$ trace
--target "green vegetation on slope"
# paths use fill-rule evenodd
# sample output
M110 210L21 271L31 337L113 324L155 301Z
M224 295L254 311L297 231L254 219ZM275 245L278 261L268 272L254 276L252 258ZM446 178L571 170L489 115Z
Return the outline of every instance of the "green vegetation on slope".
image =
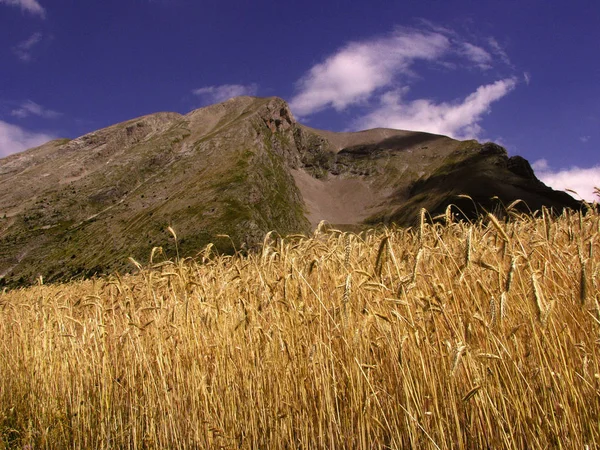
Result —
M223 109L215 124L205 133L197 136L193 118L165 113L132 120L60 145L55 142L52 148L30 152L36 176L14 169L15 193L4 201L13 203L11 215L0 223L0 284L13 287L34 282L40 274L47 281L67 280L76 277L131 270L128 257L143 261L155 246L162 246L167 255L193 256L210 242L220 251L228 253L258 245L269 230L275 229L284 234L308 231L301 198L284 161L283 144L291 142L284 129L270 129L271 109L281 108L282 101L269 99L243 99L227 108L217 105L213 108ZM178 230L179 243L176 249L166 230L170 226ZM217 237L226 233L230 238Z

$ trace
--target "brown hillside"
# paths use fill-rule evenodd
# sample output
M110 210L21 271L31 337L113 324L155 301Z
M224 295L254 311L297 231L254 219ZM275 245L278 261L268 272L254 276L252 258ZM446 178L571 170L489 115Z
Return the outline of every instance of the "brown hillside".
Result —
M307 232L323 219L336 226L358 228L380 222L411 225L423 207L435 215L452 203L460 206L467 216L474 216L483 208L490 210L522 198L533 211L547 205L556 209L580 207L569 195L553 191L536 179L528 163L520 157L508 158L505 150L492 144L454 140L444 136L399 130L377 129L351 133L338 133L312 129L296 122L287 104L279 98L239 97L186 114L160 113L141 117L88 134L74 140L59 140L0 160L0 283L12 286L33 282L40 275L49 281L129 269L128 257L146 261L153 247L162 246L168 255L193 256L210 242L224 253L259 246L266 232L274 230L282 234ZM169 226L177 232L177 243L166 230ZM471 196L478 207L463 198L459 194Z

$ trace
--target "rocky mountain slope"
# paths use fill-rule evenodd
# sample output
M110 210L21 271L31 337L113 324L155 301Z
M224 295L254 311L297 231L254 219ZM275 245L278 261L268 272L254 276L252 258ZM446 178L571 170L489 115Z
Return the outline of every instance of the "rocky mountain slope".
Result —
M239 97L186 114L156 113L100 130L73 140L58 140L0 160L0 283L11 286L33 282L40 275L51 281L129 269L128 256L146 262L153 247L162 246L170 256L193 256L211 241L218 250L226 252L258 245L270 229L283 234L308 232L323 219L339 227L355 228L381 222L411 225L423 206L436 215L450 203L458 205L468 216L476 214L474 203L487 210L522 198L533 211L544 205L560 210L565 207L579 208L579 203L565 193L553 191L537 180L529 164L520 157L509 158L505 150L495 144L461 141L426 133L381 129L352 133L336 133L312 129L296 122L285 102L278 98ZM177 232L177 245L166 229L170 226ZM475 202L456 195L468 194Z

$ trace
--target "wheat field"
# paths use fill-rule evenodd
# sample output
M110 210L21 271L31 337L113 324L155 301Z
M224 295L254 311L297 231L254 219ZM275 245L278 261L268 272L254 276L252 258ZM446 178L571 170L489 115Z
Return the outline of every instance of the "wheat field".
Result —
M156 248L146 262L134 262L137 273L58 285L39 285L0 294L0 448L122 449L267 448L329 449L406 448L422 449L597 448L600 444L600 214L571 212L554 218L546 210L532 217L513 213L511 222L489 216L476 223L454 222L448 213L444 224L429 222L424 212L414 229L378 229L356 235L320 227L311 237L267 235L261 252L231 256L215 255L208 246L193 259L168 259Z

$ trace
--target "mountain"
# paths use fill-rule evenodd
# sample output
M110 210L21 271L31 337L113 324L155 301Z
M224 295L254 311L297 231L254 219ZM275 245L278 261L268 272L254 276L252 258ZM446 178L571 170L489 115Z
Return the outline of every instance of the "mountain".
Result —
M157 113L128 121L70 140L57 140L0 160L0 282L9 286L32 283L40 274L49 282L131 268L128 257L146 262L154 246L162 246L169 255L193 256L211 241L220 252L256 247L270 229L284 234L308 232L324 219L334 225L353 229L382 222L412 225L422 207L434 215L444 211L447 205L456 204L468 217L476 214L475 208L491 210L520 198L534 211L545 205L557 210L580 207L580 203L565 193L551 190L536 178L528 162L520 157L509 158L505 150L496 144L457 140L433 134L387 129L376 129L352 133L337 133L313 129L297 123L285 102L278 98L239 97L185 114ZM166 230L169 226L177 232L177 243ZM473 198L456 197L461 193Z

